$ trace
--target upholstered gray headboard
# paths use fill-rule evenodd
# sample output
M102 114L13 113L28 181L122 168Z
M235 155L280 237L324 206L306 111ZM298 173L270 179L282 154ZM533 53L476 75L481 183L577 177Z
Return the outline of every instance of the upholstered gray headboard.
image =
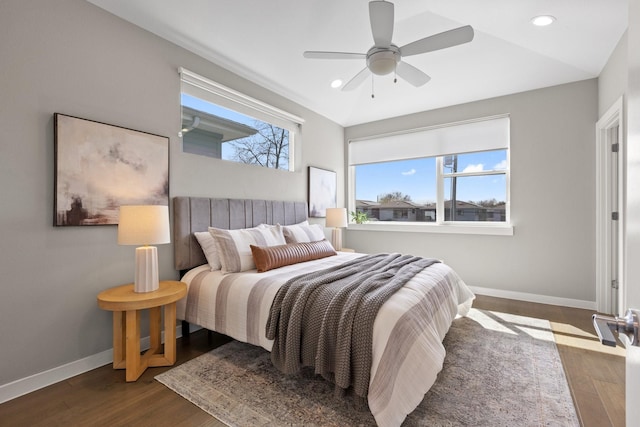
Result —
M174 220L173 237L175 261L175 269L180 270L186 270L206 263L206 259L193 233L199 231L207 231L209 226L226 229L236 229L253 227L262 224L275 224L288 225L298 223L307 219L308 208L306 202L279 201L265 200L205 198L197 197L174 197L173 202L173 210Z

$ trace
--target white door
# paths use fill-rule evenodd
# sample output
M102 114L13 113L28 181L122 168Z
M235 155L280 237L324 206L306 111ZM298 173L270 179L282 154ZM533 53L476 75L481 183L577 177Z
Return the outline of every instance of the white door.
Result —
M625 239L625 285L623 291L623 309L629 308L640 309L640 48L640 0L629 0L628 55L628 62L629 78L627 96L627 114L626 163L624 239ZM639 426L640 420L640 347L628 346L626 362L626 426Z
M629 120L627 172L625 242L626 252L626 271L623 292L623 311L629 308L640 310L640 258L640 117L633 126ZM640 426L640 346L627 346L626 351L626 426ZM638 93L637 107L628 109L629 117L633 114L640 115L640 93Z
M624 197L624 173L625 167L623 154L625 150L623 130L624 129L623 98L617 100L601 118L596 125L597 136L596 149L597 180L596 185L596 262L597 306L598 312L616 315L621 315L620 311L625 309L621 306L622 291L620 287L624 286L622 274L624 270L624 238L620 224L624 224L624 212L621 204Z

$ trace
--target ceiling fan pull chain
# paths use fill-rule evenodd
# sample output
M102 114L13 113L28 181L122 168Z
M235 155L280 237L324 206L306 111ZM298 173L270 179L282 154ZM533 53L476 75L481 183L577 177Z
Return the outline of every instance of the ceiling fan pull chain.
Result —
M372 94L371 92L371 97L372 99L375 98L374 91L374 77L372 74L371 79L371 90Z

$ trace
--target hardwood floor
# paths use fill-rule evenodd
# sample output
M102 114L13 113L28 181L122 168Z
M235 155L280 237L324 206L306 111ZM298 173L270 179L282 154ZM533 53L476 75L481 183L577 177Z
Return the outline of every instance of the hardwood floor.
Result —
M0 405L0 426L177 426L206 426L219 427L226 426L161 384L154 380L154 376L172 367L148 368L135 383L125 383L125 370L113 370L109 364L10 401ZM176 365L185 362L229 341L229 338L213 333L210 339L206 331L201 330L191 334L188 340L180 338L177 343L177 360Z
M154 376L170 368L149 368L136 383L125 383L123 370L114 371L109 364L0 405L0 426L202 426L224 426L220 422L154 380ZM478 296L473 306L482 309L547 319L551 322L579 418L584 427L625 426L624 385L625 371L624 352L620 347L613 349L601 345L595 337L591 323L591 311L516 301L490 297ZM178 365L227 342L228 338L200 330L186 339L179 339L177 349Z

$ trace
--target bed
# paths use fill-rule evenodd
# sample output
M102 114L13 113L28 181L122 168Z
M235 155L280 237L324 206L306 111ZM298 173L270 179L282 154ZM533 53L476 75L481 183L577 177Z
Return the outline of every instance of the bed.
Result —
M177 317L185 322L227 335L236 340L259 346L275 354L280 345L267 337L268 326L273 327L271 307L284 284L304 274L312 275L324 271L336 271L346 265L358 268L359 263L378 257L399 259L400 254L370 254L338 252L312 260L279 265L262 272L243 264L253 262L247 257L237 259L238 268L227 271L223 268L215 270L202 249L207 245L199 240L212 226L220 239L230 233L236 236L249 231L253 233L272 233L302 229L308 232L310 245L327 245L327 241L315 242L310 230L299 225L307 224L307 202L270 201L266 200L177 197L173 199L175 263L189 289L187 297L178 302ZM443 365L445 350L441 344L455 316L467 315L474 296L455 271L442 262L434 262L410 278L381 305L372 323L370 370L367 374L366 402L379 426L397 426L415 409L434 382ZM284 245L274 240L270 246L290 248L303 242ZM259 269L264 267L254 258Z

